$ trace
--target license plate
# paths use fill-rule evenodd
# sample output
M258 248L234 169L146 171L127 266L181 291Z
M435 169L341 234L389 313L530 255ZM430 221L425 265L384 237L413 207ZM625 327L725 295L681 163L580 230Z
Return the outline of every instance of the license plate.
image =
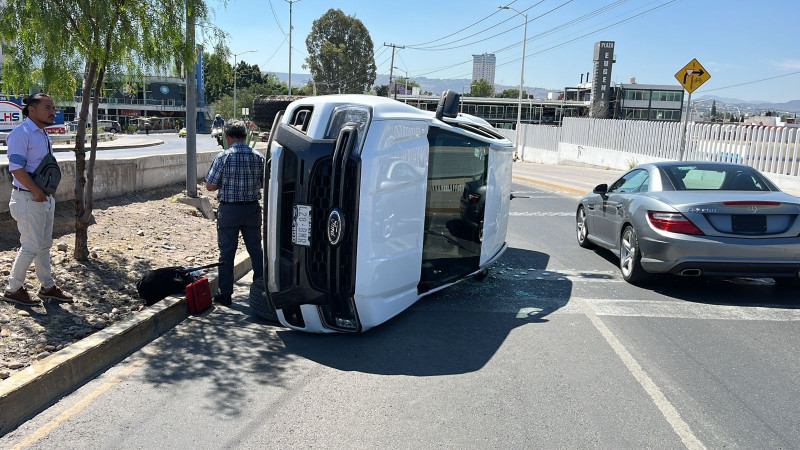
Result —
M766 215L732 215L732 229L734 233L763 233L767 231Z
M311 206L307 205L295 204L293 207L292 232L292 243L296 245L306 246L310 246L311 234Z

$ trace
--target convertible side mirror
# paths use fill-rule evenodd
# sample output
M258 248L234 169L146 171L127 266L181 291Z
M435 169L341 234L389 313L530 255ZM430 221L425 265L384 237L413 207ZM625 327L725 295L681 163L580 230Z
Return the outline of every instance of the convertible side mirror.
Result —
M601 184L597 186L593 189L593 193L597 194L604 195L607 193L608 189L608 185L606 184Z

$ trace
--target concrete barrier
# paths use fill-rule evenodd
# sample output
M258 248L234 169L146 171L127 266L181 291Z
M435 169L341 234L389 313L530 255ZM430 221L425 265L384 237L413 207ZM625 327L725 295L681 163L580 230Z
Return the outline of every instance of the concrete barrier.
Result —
M102 159L95 162L94 173L95 177L93 195L94 200L123 195L132 192L175 184L186 180L186 154L176 154L174 155L159 155L124 158L109 160ZM62 174L62 179L55 197L57 203L74 200L75 181L75 161L59 161ZM8 163L0 163L0 212L7 212L11 191L12 176L8 169ZM197 153L197 179L202 179L219 150Z

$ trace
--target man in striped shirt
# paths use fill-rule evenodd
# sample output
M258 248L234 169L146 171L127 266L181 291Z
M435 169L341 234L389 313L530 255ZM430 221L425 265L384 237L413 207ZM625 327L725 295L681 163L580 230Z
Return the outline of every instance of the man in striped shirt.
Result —
M263 279L263 254L261 246L261 209L259 203L261 196L265 158L259 153L254 151L244 142L246 138L246 127L243 121L228 121L224 127L224 136L229 148L216 156L206 176L206 186L209 191L218 191L217 237L220 254L219 260L225 264L218 269L219 277L219 292L214 298L215 302L226 306L232 304L234 259L237 248L239 232L241 233L252 264L254 280Z

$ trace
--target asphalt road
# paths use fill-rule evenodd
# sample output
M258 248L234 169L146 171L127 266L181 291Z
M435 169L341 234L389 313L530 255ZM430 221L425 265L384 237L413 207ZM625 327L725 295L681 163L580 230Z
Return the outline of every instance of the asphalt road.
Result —
M516 184L516 191L530 192L531 198L513 200L508 240L511 247L484 282L468 281L426 298L391 321L361 335L312 335L285 330L250 318L246 304L246 282L239 285L234 307L191 318L0 440L2 449L22 444L35 448L256 448L312 447L337 448L415 447L482 448L795 448L800 447L800 363L796 348L800 307L797 295L776 289L769 280L728 280L662 279L645 289L627 285L620 277L612 254L578 248L573 233L577 197Z

